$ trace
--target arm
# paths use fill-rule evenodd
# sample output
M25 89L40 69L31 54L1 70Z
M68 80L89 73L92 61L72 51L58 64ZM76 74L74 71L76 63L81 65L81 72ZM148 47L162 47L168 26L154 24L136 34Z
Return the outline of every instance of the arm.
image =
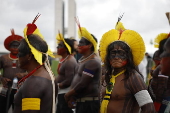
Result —
M130 76L128 82L128 86L130 90L136 99L136 100L141 108L141 113L153 113L155 112L155 108L154 107L153 102L146 88L146 86L141 76L142 75L137 74L139 73L134 73L134 74Z
M0 82L4 85L2 86L7 86L7 83L12 80L9 79L4 77L3 77L1 72L0 73ZM3 63L4 60L4 57L2 55L0 58L0 68L2 72L3 68L4 61Z
M75 72L76 62L70 61L72 60L67 60L67 63L66 61L64 66L65 66L64 74L65 72L65 80L60 83L58 83L58 87L62 89L65 88L66 88L70 86L72 81L75 74Z
M87 62L84 67L82 71L81 69L81 73L80 77L81 75L81 79L80 81L76 81L78 82L74 87L74 88L69 91L69 92L65 94L65 99L68 100L69 100L70 97L78 95L82 93L83 90L84 92L84 89L88 87L89 83L90 85L93 80L95 75L95 72L100 70L101 69L100 64L93 60L91 60Z
M80 73L81 74L80 76L81 78L79 82L78 80L78 83L74 86L73 90L74 89L77 94L81 94L84 89L88 88L91 84L96 82L96 83L99 81L95 81L97 77L100 77L96 74L100 71L101 71L101 65L95 60L89 60L84 66Z
M22 89L22 94L21 96L22 100L22 104L21 104L24 109L25 110L21 110L25 112L23 113L46 113L51 111L52 103L52 85L51 80L49 80L45 78L37 76L32 76L28 78L27 81L24 82Z

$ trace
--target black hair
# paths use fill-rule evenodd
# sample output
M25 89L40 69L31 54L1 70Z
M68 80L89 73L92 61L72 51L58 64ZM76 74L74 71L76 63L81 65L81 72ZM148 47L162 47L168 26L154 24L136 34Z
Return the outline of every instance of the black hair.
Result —
M167 40L167 38L162 40L161 40L159 44L159 50L160 54L162 54L164 50L164 45Z
M32 34L27 36L29 42L34 48L43 53L45 53L48 51L48 47L47 43L43 40L42 39L41 37L35 34ZM20 55L21 53L23 57L24 56L31 53L31 50L28 45L25 39L23 39L20 44L19 49L18 47L19 53ZM44 62L46 58L46 56L47 55L43 54L42 58L42 62Z
M73 53L74 52L74 42L73 39L65 39L65 41L71 47L71 53ZM70 54L69 51L68 51L68 54ZM65 46L67 48L67 47ZM68 50L68 49L67 49Z
M86 41L85 39L86 46L87 45L91 44L90 40L89 42L85 37ZM98 42L96 37L92 34L91 35L96 42L97 43ZM94 51L94 46L92 46L91 50ZM92 44L92 45L93 45L94 44Z
M121 47L121 49L122 49L126 52L127 58L127 63L125 67L126 71L125 72L125 79L126 79L130 78L128 77L135 73L135 69L140 75L140 73L137 66L136 67L133 59L133 57L132 52L129 46L125 43L121 41L116 41L112 43L107 47L107 52L106 57L104 62L106 71L105 78L107 85L109 84L111 77L113 68L112 67L110 63L110 59L111 49L112 51L115 46Z
M158 50L156 50L153 55L153 60L154 60L156 56L160 56L160 51Z

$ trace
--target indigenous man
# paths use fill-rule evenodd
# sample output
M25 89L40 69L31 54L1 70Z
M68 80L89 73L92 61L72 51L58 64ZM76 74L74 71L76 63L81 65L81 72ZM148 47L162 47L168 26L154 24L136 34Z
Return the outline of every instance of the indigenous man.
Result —
M161 63L160 61L161 69L161 74L164 75L168 76L168 78L170 75L170 69L169 71L170 67L170 39L169 37L165 43L164 47L164 51L161 55L160 58L161 56ZM167 89L164 93L164 96L161 107L160 106L160 110L159 113L169 113L170 111L170 78L169 78L168 79Z
M81 39L79 42L78 48L78 52L83 55L79 60L78 62L78 66L76 69L76 74L73 80L71 87L72 87L70 91L69 92L65 94L65 98L68 103L70 107L73 107L74 103L75 99L77 103L76 106L76 113L98 113L99 111L100 104L99 99L99 85L101 74L101 70L100 59L96 56L95 52L97 52L97 41L94 36L89 33L85 28L81 27L79 29L79 35Z
M71 55L74 49L74 45L72 40L70 39L64 39L62 35L62 34L59 33L57 36L58 43L57 50L57 54L62 56L62 58L59 62L58 69L58 77L57 77L55 82L58 84L58 98L57 109L56 113L73 113L72 109L68 107L68 105L64 98L65 93L66 93L70 90L70 86L72 81L75 74L75 69L77 64L76 60L73 55Z
M139 108L141 108L142 113L154 113L154 108L152 100L148 92L145 84L144 81L137 68L137 65L140 63L144 56L145 48L144 43L142 38L137 32L130 30L126 30L120 22L118 21L116 28L109 31L104 34L100 42L100 52L102 61L103 61L107 71L106 70L105 77L105 81L107 85L104 89L104 97L102 102L101 107L100 113L139 113Z
M53 56L53 55L44 39L40 33L37 27L34 23L40 15L37 15L33 22L31 24L27 24L27 26L24 30L24 36L25 36L24 40L22 40L20 45L19 48L18 59L19 57L19 66L23 69L27 70L28 74L24 77L18 82L18 86L19 88L15 96L14 103L14 113L55 113L55 92L54 77L51 70L50 69L50 65L48 59L48 55Z
M73 54L77 62L78 62L78 60L83 56L79 53L78 52L78 41L72 38L72 40L74 44L74 50Z
M152 97L154 97L154 104L156 111L160 111L160 107L163 99L164 98L164 94L167 89L167 86L168 76L164 75L161 73L161 69L160 69L161 67L159 63L160 63L159 59L160 61L161 59L159 55L157 62L158 64L156 67L152 72L151 70L151 74L153 78L152 79L149 86L149 91L151 95L152 93ZM164 45L167 40L168 36L169 37L168 33L161 33L155 38L154 45L155 47L160 49L157 50L159 50L159 54L158 55L162 54L163 53L163 49Z
M0 113L4 113L8 112L8 108L13 104L14 95L16 91L16 89L12 89L11 91L12 82L15 76L16 77L18 75L22 75L23 71L24 73L25 71L19 68L18 65L18 60L17 56L18 52L18 47L20 43L20 42L23 38L24 37L15 34L13 28L11 31L12 35L9 36L5 39L4 44L5 48L10 51L10 53L5 55L2 55L0 58L0 69L4 70L3 71L2 75L0 75L0 81L2 84L3 85L1 90L0 93ZM7 94L8 91L8 96Z

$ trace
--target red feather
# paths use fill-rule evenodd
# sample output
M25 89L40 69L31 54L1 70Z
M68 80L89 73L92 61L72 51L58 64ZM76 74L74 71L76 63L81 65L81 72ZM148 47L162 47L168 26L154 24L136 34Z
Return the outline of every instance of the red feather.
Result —
M34 24L41 14L38 13L34 19L32 23L27 24L27 31L26 35L29 35L33 33L37 28L38 27Z

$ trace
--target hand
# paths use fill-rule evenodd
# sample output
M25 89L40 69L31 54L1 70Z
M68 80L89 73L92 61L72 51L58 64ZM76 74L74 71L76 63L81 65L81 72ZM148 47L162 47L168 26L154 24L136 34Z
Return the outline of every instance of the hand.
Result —
M65 94L64 97L66 102L70 101L69 100L69 92Z
M20 79L27 75L27 73L17 73L15 76Z
M1 80L1 81L3 85L3 86L7 86L8 82L12 81L11 80L7 78L2 77Z
M74 98L70 98L70 100L68 102L68 106L73 109L74 108L76 107L76 100Z

